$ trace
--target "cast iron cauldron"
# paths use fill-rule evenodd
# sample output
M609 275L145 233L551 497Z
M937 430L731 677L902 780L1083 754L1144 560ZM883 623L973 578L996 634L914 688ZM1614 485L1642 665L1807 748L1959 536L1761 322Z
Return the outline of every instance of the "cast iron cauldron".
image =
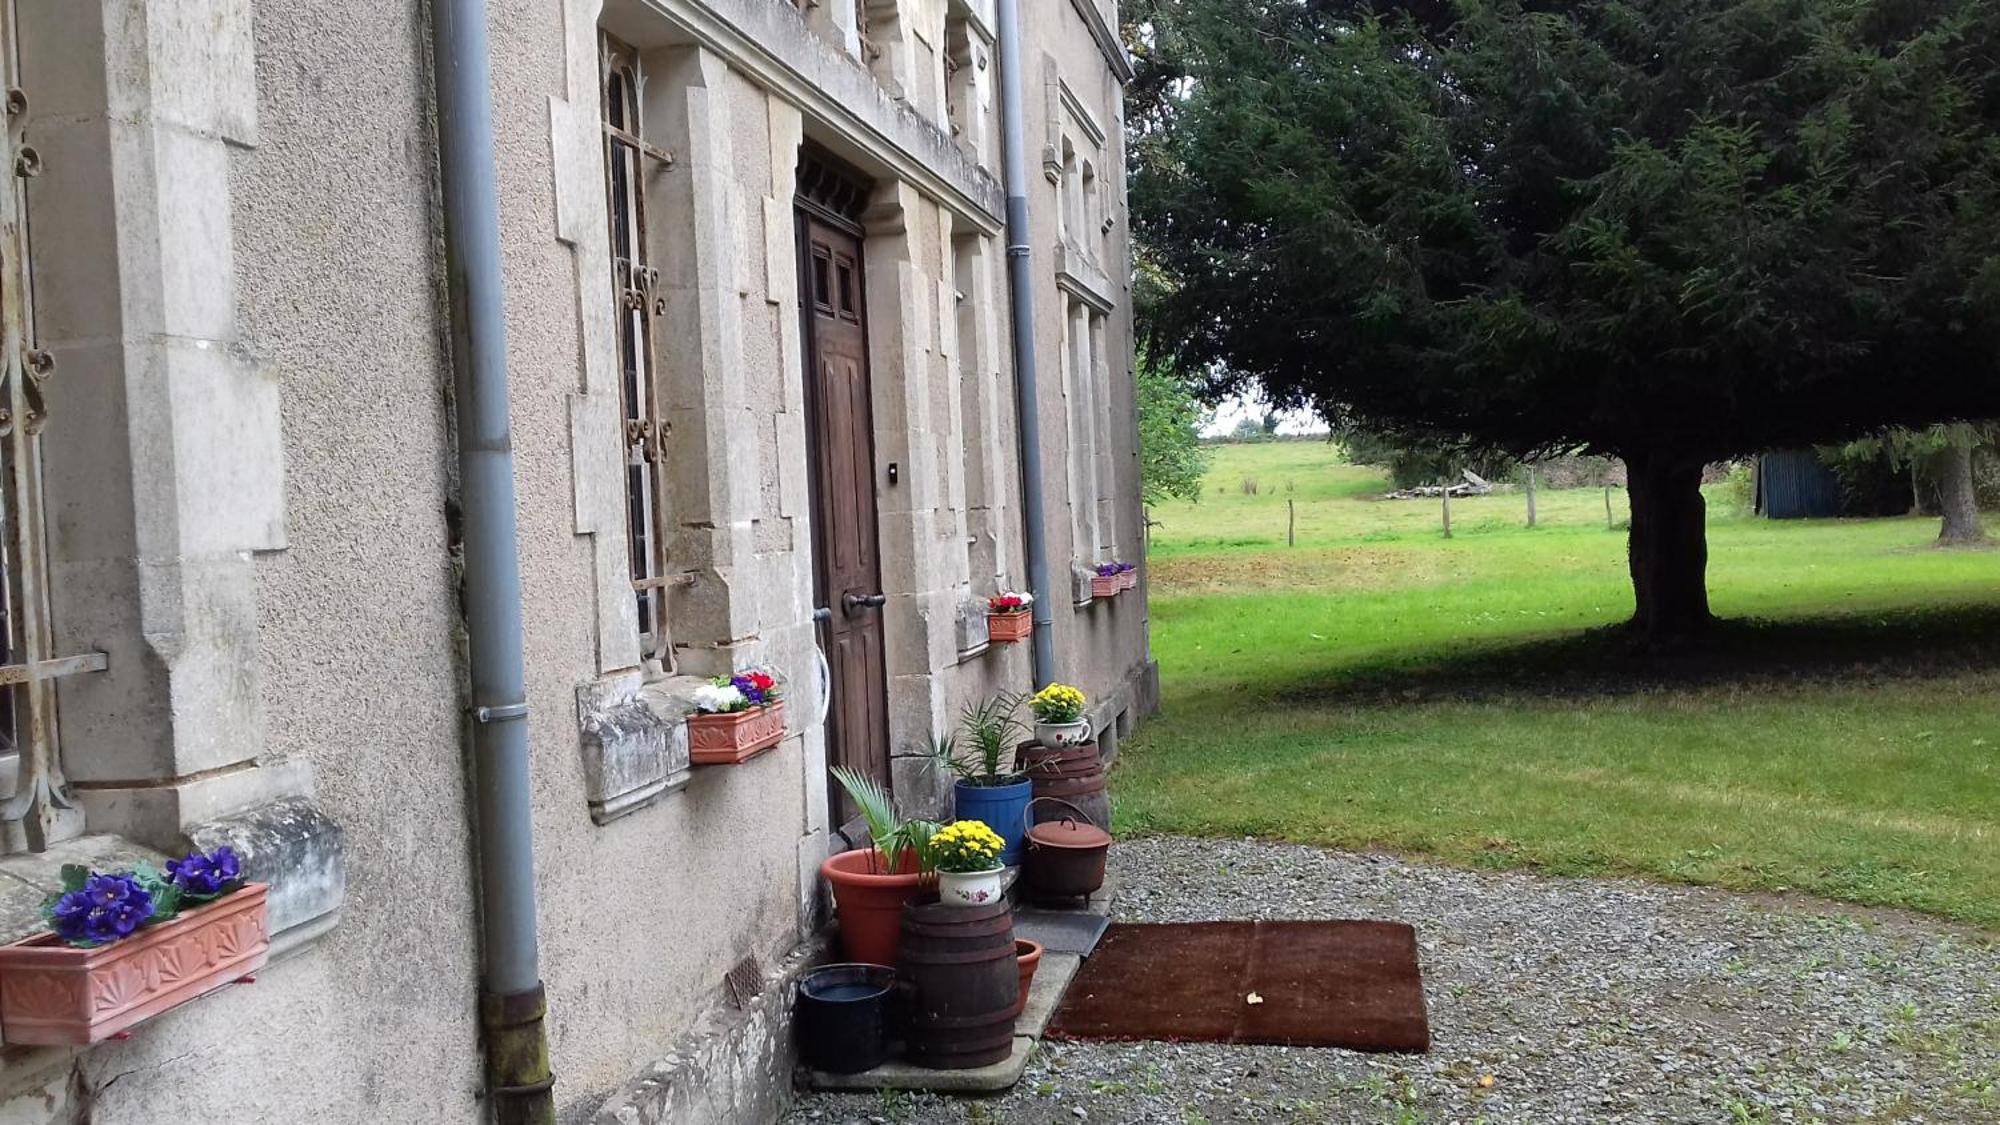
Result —
M1027 829L1028 852L1025 867L1027 890L1036 899L1069 899L1086 898L1100 889L1105 879L1108 851L1112 838L1108 832L1085 819L1065 818L1033 825Z

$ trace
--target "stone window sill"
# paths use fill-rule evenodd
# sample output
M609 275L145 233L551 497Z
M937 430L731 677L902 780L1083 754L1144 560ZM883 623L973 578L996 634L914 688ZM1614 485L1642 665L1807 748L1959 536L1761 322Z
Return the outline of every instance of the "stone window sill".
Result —
M687 720L695 711L694 691L709 682L705 677L670 676L647 680L636 668L607 674L578 688L578 717L588 805L593 821L601 826L647 807L687 786L693 777Z
M303 947L335 926L344 894L344 841L341 829L309 798L291 795L186 829L186 847L209 850L228 844L242 857L246 878L269 884L268 911L272 958L280 958ZM161 866L170 856L139 843L112 834L92 834L54 844L48 851L0 856L0 943L17 941L45 928L40 905L61 888L61 867L78 863L99 870L124 870L143 862Z

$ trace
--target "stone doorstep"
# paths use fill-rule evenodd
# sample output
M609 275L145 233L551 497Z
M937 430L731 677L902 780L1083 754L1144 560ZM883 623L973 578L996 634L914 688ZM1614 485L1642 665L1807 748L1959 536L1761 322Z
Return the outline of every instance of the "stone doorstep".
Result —
M852 1074L805 1071L807 1085L816 1090L855 1091L892 1089L925 1091L946 1094L991 1094L1007 1090L1019 1082L1061 1000L1081 966L1081 955L1045 952L1032 980L1027 1001L1017 1021L1013 1052L1005 1060L979 1068L960 1070L934 1070L895 1059L869 1071ZM1109 917L1114 889L1108 881L1105 887L1076 911Z

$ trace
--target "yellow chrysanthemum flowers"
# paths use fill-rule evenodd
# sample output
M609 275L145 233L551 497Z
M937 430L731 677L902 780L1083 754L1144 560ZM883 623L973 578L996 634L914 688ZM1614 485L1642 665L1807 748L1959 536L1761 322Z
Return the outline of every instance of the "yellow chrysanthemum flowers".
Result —
M977 820L960 820L939 829L932 837L929 845L935 868L948 872L974 872L991 870L1000 866L999 857L1005 846L1004 840L986 824Z
M1084 693L1073 686L1052 682L1030 698L1030 706L1038 720L1047 723L1064 723L1075 722L1081 716L1086 700Z

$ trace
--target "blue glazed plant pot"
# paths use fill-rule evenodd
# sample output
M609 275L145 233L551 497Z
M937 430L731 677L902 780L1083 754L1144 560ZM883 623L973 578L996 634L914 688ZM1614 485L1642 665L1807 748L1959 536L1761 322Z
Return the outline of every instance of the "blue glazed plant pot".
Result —
M980 820L1001 836L1006 843L1000 859L1006 866L1015 866L1020 863L1025 836L1025 813L1032 795L1033 783L1028 780L1002 786L988 787L970 785L961 780L954 784L955 817L961 820Z

